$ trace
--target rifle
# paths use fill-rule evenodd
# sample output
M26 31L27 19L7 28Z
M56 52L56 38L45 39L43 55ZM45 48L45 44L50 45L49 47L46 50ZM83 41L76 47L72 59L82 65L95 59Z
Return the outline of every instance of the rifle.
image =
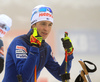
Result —
M96 65L93 63L89 61L83 61L81 60L79 62L83 69L83 70L81 70L81 72L78 77L76 78L75 82L92 82L89 75L89 72L95 72L97 69ZM91 69L85 63L88 63L92 65L94 65L94 69ZM85 77L85 75L87 76ZM87 79L86 78L87 77ZM88 80L88 81L87 81Z

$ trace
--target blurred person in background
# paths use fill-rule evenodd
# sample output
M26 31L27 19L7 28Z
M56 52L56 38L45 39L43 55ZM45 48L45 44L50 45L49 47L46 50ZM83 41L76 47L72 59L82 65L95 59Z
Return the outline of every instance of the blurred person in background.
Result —
M0 74L3 70L4 66L4 45L2 39L3 36L9 31L11 26L12 26L12 19L6 15L4 14L0 14Z
M8 49L6 59L5 74L3 80L3 82L36 82L40 74L40 73L44 67L57 79L61 81L61 74L64 74L65 72L65 58L64 60L62 64L63 65L59 65L58 63L52 55L52 50L50 46L45 40L48 36L51 30L53 23L53 13L50 7L48 7L44 5L39 5L35 7L32 12L31 23L31 28L27 34L21 35L15 38L14 39L11 43ZM68 57L68 67L67 65L68 72L69 74L71 67L71 65L73 57L73 47L69 37L65 37L68 39L66 40L63 38L62 37L63 47L71 50L67 53L71 54ZM52 38L51 39L52 41Z

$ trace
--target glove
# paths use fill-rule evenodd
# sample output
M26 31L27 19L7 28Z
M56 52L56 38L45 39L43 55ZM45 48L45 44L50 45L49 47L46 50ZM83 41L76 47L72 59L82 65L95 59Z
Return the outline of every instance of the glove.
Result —
M74 49L71 41L69 37L68 38L68 34L69 33L65 32L65 37L63 38L61 38L63 45L63 46L66 52L66 49L69 56L70 55L72 54Z
M30 42L32 47L33 46L40 47L42 42L42 38L39 34L37 30L37 28L33 28L33 33L30 37Z

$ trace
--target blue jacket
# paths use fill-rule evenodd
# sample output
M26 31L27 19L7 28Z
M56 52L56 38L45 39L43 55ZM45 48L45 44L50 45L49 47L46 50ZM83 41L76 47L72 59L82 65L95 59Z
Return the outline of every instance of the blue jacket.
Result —
M22 35L15 38L11 43L7 51L6 60L5 69L5 73L4 77L3 82L18 82L17 77L17 75L21 74L22 76L22 78L23 82L34 82L34 69L36 64L37 68L37 78L39 77L40 73L43 68L43 67L47 67L46 68L56 79L61 80L61 78L60 74L64 74L65 65L65 61L64 60L61 66L55 61L54 60L52 56L51 57L51 52L52 52L51 48L43 39L41 47L37 48L38 47L32 47L30 44L30 36L32 33L33 32L32 29L27 33L29 34ZM69 56L68 59L69 63L68 61L68 73L70 70L71 66L71 62L73 58L73 54Z

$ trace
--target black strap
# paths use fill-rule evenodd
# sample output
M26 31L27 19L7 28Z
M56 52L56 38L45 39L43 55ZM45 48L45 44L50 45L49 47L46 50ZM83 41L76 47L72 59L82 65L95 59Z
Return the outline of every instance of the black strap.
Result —
M89 61L83 61L85 64L86 68L88 72L95 72L97 69L96 65L93 63ZM94 65L94 69L90 69L86 64L87 63L93 65Z
M79 74L76 79L75 82L83 82L83 79L80 74Z
M61 75L62 81L69 80L70 78L70 73L66 73Z

